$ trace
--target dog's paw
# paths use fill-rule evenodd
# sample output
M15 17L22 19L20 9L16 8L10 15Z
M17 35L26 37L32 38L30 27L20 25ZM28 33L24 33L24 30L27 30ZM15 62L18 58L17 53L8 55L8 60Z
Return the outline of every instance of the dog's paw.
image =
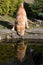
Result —
M14 27L10 30L14 31Z

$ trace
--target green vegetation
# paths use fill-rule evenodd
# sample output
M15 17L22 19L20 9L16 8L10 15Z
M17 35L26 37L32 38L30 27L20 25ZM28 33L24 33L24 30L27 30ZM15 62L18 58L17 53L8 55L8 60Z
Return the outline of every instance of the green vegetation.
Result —
M12 16L14 16L14 15L16 12L21 2L25 1L23 0L0 0L0 15L3 15L8 14Z
M24 2L24 0L0 0L0 15L6 15L7 14L11 16L15 16L18 8L19 7L21 2ZM26 10L31 10L32 14L36 15L41 12L43 12L43 0L33 0L35 1L31 4L29 4L29 8L31 9L26 8L28 9ZM29 11L26 12L28 13Z
M34 0L34 3L29 5L29 7L30 7L33 14L36 15L37 15L41 12L43 12L43 0Z
M12 24L14 23L17 10L20 5L21 2L24 2L24 0L0 0L0 16L1 14L0 21L0 29L12 28ZM4 15L4 16L3 17L3 15Z
M0 14L4 14L8 13L9 9L10 0L0 0Z
M2 15L2 18L0 17L0 29L5 29L10 27L10 25L12 25L14 22L15 21L16 13L17 13L18 8L20 5L21 2L24 2L24 0L0 0L0 15ZM26 9L27 9L27 16L28 16L28 19L30 17L30 20L32 18L32 19L35 17L39 14L39 16L42 16L43 17L42 13L43 13L43 0L34 0L34 3L31 4L28 4L28 6L26 6ZM35 25L33 24L30 27L32 28L33 27L35 26L36 27L35 25L36 25L36 22ZM43 27L41 26L41 27ZM42 13L41 13L42 12ZM41 13L41 14L40 13ZM4 16L3 15L4 15ZM8 24L9 23L9 24ZM10 23L11 23L11 24ZM12 27L12 26L11 27Z

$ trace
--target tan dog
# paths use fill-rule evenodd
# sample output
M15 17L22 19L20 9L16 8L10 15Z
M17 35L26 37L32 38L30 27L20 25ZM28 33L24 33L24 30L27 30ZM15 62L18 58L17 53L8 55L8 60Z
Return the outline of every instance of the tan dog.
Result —
M18 10L16 20L16 25L15 23L17 33L19 34L17 35L23 36L25 32L25 27L29 28L28 27L28 24L27 19L26 12L23 6L23 4L22 2ZM14 26L13 29L11 30L14 30Z

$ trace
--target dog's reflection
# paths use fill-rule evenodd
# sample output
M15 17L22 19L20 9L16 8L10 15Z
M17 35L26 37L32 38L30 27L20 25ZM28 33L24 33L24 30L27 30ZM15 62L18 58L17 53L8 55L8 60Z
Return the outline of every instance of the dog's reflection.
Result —
M24 43L24 41L19 41L17 44L17 54L16 54L19 61L22 62L23 59L25 55L27 47L27 44Z
M23 40L18 40L20 41L16 41L15 50L15 57L14 55L13 60L12 58L9 65L12 63L12 65L34 65L34 63L31 55L29 51L29 49L27 43Z

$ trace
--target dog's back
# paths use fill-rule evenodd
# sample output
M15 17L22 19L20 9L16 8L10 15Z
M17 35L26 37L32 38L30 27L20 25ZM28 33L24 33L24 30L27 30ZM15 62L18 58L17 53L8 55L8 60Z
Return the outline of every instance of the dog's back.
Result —
M25 23L27 26L27 22L26 24L27 20L26 12L23 6L23 3L22 3L19 8L17 13L16 20L15 24L16 22L15 26L17 33L21 36L23 36L25 32Z
M17 23L17 30L18 34L22 36L23 34L24 36L25 28L25 21L27 21L26 12L23 6L20 6L19 10L18 10L16 19Z

